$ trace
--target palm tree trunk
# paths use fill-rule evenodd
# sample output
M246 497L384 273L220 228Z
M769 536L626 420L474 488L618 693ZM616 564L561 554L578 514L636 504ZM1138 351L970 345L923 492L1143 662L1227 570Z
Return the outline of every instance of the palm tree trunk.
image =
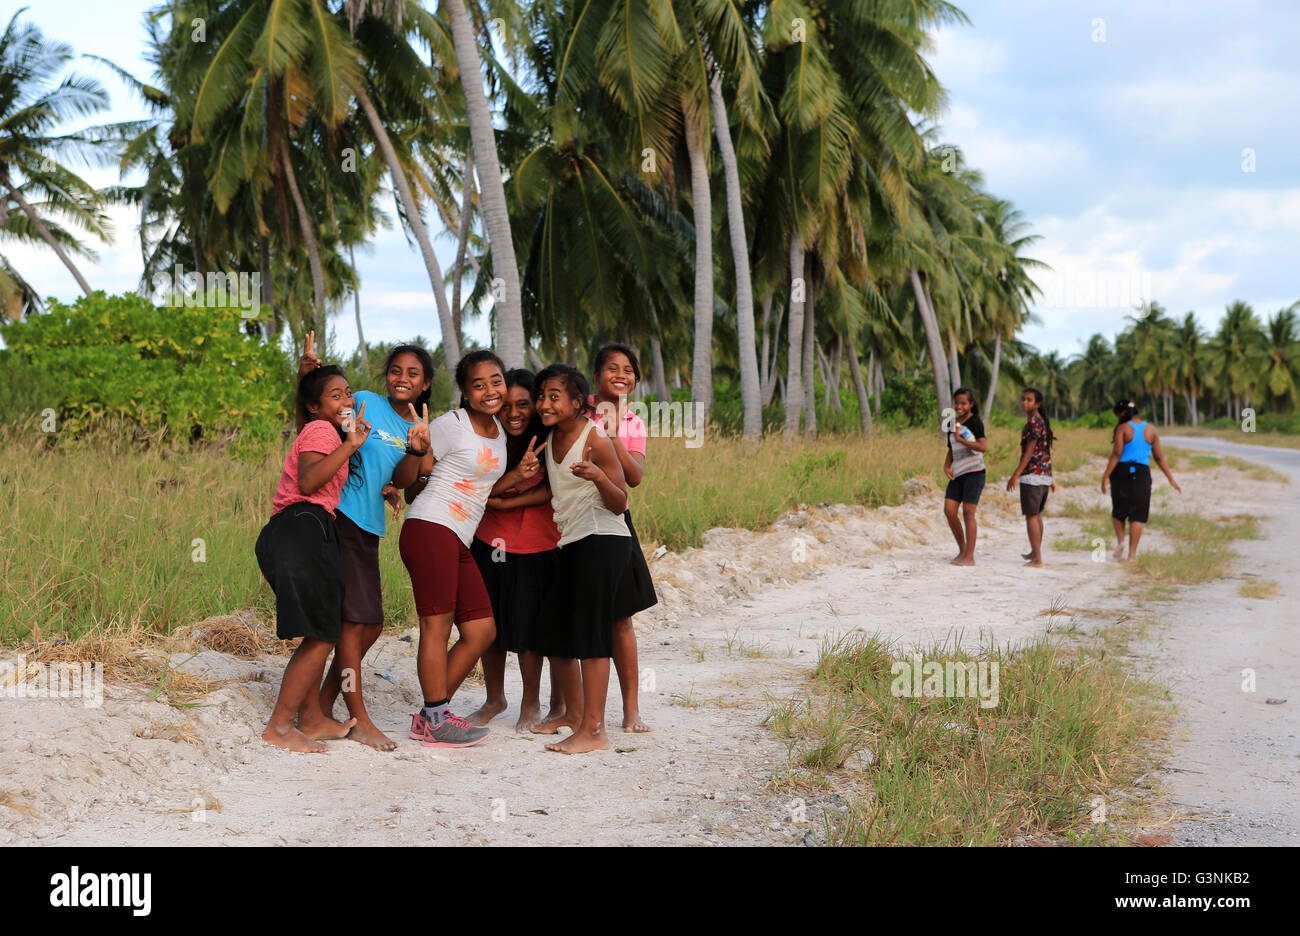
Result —
M87 282L63 248L53 237L47 226L22 195L18 188L6 180L6 187L11 195L19 205L38 234L49 245L56 255L72 274L74 278L87 297L93 292Z
M1002 340L999 332L995 337L993 364L989 387L984 406L983 421L988 422L991 416L991 412L996 391L999 374Z
M783 305L777 316L772 333L773 337L770 357L767 370L767 378L764 386L763 397L763 406L771 404L773 398L779 369L778 365L780 358L782 327L785 323L785 315L789 305Z
M954 392L958 387L962 386L962 381L960 373L958 349L956 343L954 330L950 327L948 330L949 350L949 361L952 386ZM927 291L927 300L930 294Z
M803 401L801 368L804 325L804 297L806 286L804 275L805 250L797 228L790 233L789 262L791 279L788 322L788 354L787 371L783 385L783 396L785 404L785 417L782 437L791 442L798 434L800 413Z
M928 350L934 375L937 396L940 410L952 408L952 396L947 369L947 363L943 350L938 325L933 310L929 306L917 270L911 269L909 277L926 336Z
M470 226L474 188L473 165L473 153L472 148L465 155L463 172L461 213L458 228L458 247L453 269L453 290L452 311L453 323L459 346L463 346L462 312L461 295Z
M870 437L874 435L874 426L872 418L871 406L858 357L853 330L850 328L846 337L846 350L851 374L858 402L861 430L863 434ZM874 364L874 356L869 363L869 372Z
M769 377L771 370L771 363L769 359L770 345L770 316L773 296L770 291L765 294L763 302L762 337L761 351L759 358L760 376L759 378L763 397L762 404L766 405L766 396Z
M710 84L715 130L724 170L728 222L737 290L736 306L741 392L743 411L743 439L753 441L762 439L761 387L756 348L752 284L737 162L718 73L714 69Z
M881 415L882 397L884 388L883 367L881 361L875 357L874 349L871 351L874 376L869 375L869 378L874 382L872 387L874 400L875 417L879 419Z
M409 225L420 247L438 311L440 328L443 340L444 359L449 373L454 371L461 356L459 336L446 295L445 283L425 225L412 193L408 178L399 161L388 133L365 89L358 87L356 91L357 98L375 136L400 199ZM453 386L452 391L454 399L457 390Z
M370 377L367 345L363 335L359 294L359 276L356 268L353 248L350 244L348 247L349 261L354 277L357 281L357 286L353 289L354 303L354 312L363 369L367 377Z
M651 336L651 349L655 378L655 393L657 401L666 403L671 400L664 363L661 343L658 337Z
M683 98L682 105L684 117L686 145L689 159L695 243L694 298L694 347L692 369L692 398L705 403L706 413L712 407L712 356L713 276L711 202L705 141L708 130L699 113Z
M831 378L830 365L824 350L820 345L814 342L816 350L817 369L821 376L823 383L823 409L829 411L831 404Z
M318 246L304 202L301 195L291 163L288 146L282 141L280 145L280 151L282 167L285 173L285 180L291 196L299 222L300 229L307 249L314 291L314 321L319 317L318 325L323 326L325 299L323 269Z
M480 185L481 207L492 250L493 272L504 280L504 296L496 308L497 350L507 367L521 367L524 363L525 335L522 314L520 277L513 242L492 121L483 87L480 61L472 27L463 0L444 0L450 23L467 111Z
M815 438L817 433L817 420L815 404L815 366L814 362L816 346L815 331L815 314L813 276L813 261L811 256L806 255L805 263L806 271L806 304L805 308L801 374L803 378L804 414L805 435L809 438Z
M270 259L269 238L265 236L259 236L259 274L261 278L261 302L266 308L266 318L263 322L263 335L265 339L270 340L274 334L278 334L279 322L275 314L273 302L273 289Z

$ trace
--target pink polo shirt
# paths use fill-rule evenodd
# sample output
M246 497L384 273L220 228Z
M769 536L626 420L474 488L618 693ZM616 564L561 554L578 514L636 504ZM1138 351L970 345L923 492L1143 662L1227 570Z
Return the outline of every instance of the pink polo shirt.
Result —
M622 442L629 453L640 454L644 460L646 453L647 431L643 420L629 409L623 413L623 418L617 421L617 438ZM588 402L594 409L597 405L597 399L594 394L589 396ZM608 427L603 425L602 419L597 418L597 423L608 433ZM625 511L630 507L630 492ZM597 410L597 417L603 415L603 410Z

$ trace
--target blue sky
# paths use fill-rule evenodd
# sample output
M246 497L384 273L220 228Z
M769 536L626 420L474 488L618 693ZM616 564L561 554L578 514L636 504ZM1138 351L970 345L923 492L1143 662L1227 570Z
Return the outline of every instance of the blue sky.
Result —
M1045 350L1075 353L1092 332L1115 333L1136 301L1154 297L1176 315L1195 310L1204 325L1213 327L1229 300L1245 299L1263 316L1300 299L1300 67L1293 46L1300 33L1300 5L1281 2L1220 3L1149 0L1136 3L959 1L972 25L945 28L929 57L950 97L940 124L941 138L962 147L968 163L984 172L990 191L1016 204L1041 240L1029 252L1055 269L1038 277L1045 294L1035 311L1042 321L1025 330L1025 339ZM359 258L364 325L369 341L438 334L437 318L420 256L400 232L386 231ZM24 15L48 34L71 43L78 52L101 54L146 79L141 18L153 0L37 0ZM100 248L100 262L82 266L93 287L119 292L136 287L141 267L132 213L118 211L116 243ZM6 248L6 253L40 291L68 301L78 294L70 274L46 251ZM79 67L102 78L113 96L113 120L139 118L144 112L120 82L89 62ZM356 345L350 303L332 322L341 349ZM446 270L455 251L451 235L440 231L435 247ZM117 181L110 172L91 171L87 176L99 185ZM0 4L0 21L7 22L17 5ZM483 324L469 328L481 342L487 338Z

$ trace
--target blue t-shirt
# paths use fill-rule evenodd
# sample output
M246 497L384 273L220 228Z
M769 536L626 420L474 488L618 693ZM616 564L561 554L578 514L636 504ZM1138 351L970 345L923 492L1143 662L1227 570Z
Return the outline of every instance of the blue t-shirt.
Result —
M365 402L365 411L361 418L371 426L371 433L357 453L361 468L361 484L350 478L340 497L338 509L359 527L380 537L385 536L385 504L381 492L383 486L390 482L394 468L405 456L408 428L415 424L399 417L385 397L370 391L358 391L353 394L357 411Z

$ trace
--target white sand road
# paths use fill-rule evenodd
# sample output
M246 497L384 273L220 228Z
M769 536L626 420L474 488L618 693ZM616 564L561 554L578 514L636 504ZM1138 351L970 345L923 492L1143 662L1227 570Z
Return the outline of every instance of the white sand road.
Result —
M520 684L511 660L506 691L512 703L482 746L460 751L426 749L405 737L418 696L410 634L384 636L365 664L366 691L375 720L401 744L386 755L350 741L331 742L327 755L291 755L258 739L278 687L283 658L246 660L204 649L182 668L214 682L198 708L179 708L110 677L102 707L89 708L74 700L0 700L0 844L367 844L792 844L804 841L811 826L793 821L788 799L767 782L785 771L789 752L762 724L771 699L802 695L823 642L854 632L882 634L926 648L959 635L964 645L1018 640L1043 631L1052 605L1069 605L1084 628L1106 625L1134 608L1116 583L1123 571L1084 552L1049 549L1056 537L1077 532L1080 524L1052 514L1067 502L1106 503L1095 484L1101 463L1093 463L1048 506L1046 569L1023 569L1024 527L1013 500L999 485L986 489L978 567L954 569L946 560L955 552L933 484L910 481L908 502L894 508L815 507L792 512L765 532L712 530L701 547L652 562L662 604L637 620L643 675L643 715L656 731L636 736L621 732L617 689L611 685L609 719L615 751L572 757L545 752L542 738L514 735ZM1170 748L1167 787L1172 810L1197 818L1178 826L1178 842L1296 843L1296 664L1297 536L1295 488L1222 467L1181 476L1185 496L1157 493L1157 509L1198 509L1209 514L1251 512L1267 518L1268 539L1239 544L1244 572L1281 583L1281 597L1268 601L1238 597L1239 577L1194 588L1152 609L1159 621L1135 666L1147 667L1171 686L1185 726ZM1251 447L1240 454L1300 477L1291 455ZM462 713L479 705L482 687L468 684L456 699ZM1257 671L1258 692L1240 692L1240 669ZM834 798L809 799L810 819ZM1152 532L1143 547L1161 548L1161 536ZM1265 705L1268 696L1288 698L1285 705Z

